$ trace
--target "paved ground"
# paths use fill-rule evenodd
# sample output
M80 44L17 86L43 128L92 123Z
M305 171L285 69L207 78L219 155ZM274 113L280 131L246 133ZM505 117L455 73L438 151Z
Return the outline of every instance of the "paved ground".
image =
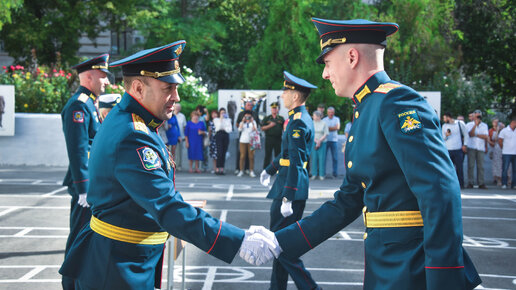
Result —
M0 167L0 289L60 289L60 277L57 271L63 259L63 252L68 230L69 196L60 184L66 168L36 167ZM488 190L463 190L463 201L464 243L484 282L478 289L516 289L516 196L516 190L502 190L492 187ZM206 210L214 216L244 228L252 224L268 226L270 202L264 198L268 189L261 186L257 178L226 176L222 177L206 174L179 173L176 178L178 189L187 200L207 200ZM363 274L363 226L360 218L341 232L304 256L303 260L317 282L325 289L361 289ZM188 244L186 255L186 289L267 289L271 270L271 263L258 267L249 266L237 256L231 266L204 253ZM340 185L340 180L312 181L310 195L305 214L317 209L321 203L331 198L335 189ZM175 265L174 287L178 289L181 285L181 255ZM291 282L289 289L295 288Z

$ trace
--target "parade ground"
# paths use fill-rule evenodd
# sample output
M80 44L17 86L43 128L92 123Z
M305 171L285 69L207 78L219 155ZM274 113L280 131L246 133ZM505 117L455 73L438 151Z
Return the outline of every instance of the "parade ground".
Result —
M0 169L0 289L61 289L59 268L63 260L65 244L68 233L70 197L61 183L66 171L65 167L42 167L4 166ZM476 289L516 289L516 190L502 190L491 185L488 190L468 189L462 191L462 199L464 234L464 245L480 273L483 284ZM230 173L222 177L207 173L199 174L180 172L176 175L176 185L185 200L206 200L205 210L213 216L242 228L247 228L251 225L269 225L269 213L270 201L265 198L268 188L261 186L258 178L243 177L239 178ZM325 289L361 289L364 271L363 224L361 216L346 228L302 257L305 265L319 285ZM249 265L237 255L232 264L227 264L208 255L191 244L187 244L185 259L185 289L268 289L272 263L268 263L259 267ZM341 184L342 178L310 181L310 196L305 211L305 216L317 209L322 203L332 198L335 191ZM183 252L175 262L174 271L174 289L181 289L182 285ZM167 261L164 263L163 290L167 284ZM295 289L295 285L289 280L289 289Z

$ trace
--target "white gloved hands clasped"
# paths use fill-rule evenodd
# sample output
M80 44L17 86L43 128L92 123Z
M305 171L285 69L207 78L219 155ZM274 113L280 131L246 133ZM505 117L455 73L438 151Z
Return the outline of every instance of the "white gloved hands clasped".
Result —
M274 258L276 254L279 255L281 249L273 233L261 226L253 226L248 230L246 231L239 253L241 258L247 262L254 265L259 266L266 263ZM251 232L251 228L253 229Z
M81 194L79 194L79 198L77 203L81 206L84 207L90 207L90 206L87 202L87 194L85 193Z
M260 182L263 186L267 186L269 185L271 176L264 170L263 170L260 175Z
M283 198L282 203L280 210L281 213L284 218L285 216L285 218L293 214L292 203L292 201L289 201L285 198Z

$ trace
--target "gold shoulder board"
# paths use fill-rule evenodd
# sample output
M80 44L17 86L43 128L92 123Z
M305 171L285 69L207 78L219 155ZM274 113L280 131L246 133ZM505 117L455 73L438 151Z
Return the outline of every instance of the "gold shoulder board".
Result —
M148 134L149 134L149 132L148 128L141 117L133 113L132 112L132 116L134 128L135 130L144 132Z
M82 92L78 98L78 100L84 103L86 103L89 97L87 97L89 96L83 93Z
M301 118L302 114L303 113L299 112L295 114L293 118L294 120L299 119Z
M386 84L382 84L373 92L376 93L381 93L385 94L389 92L391 90L402 86L400 84L388 83L384 83Z

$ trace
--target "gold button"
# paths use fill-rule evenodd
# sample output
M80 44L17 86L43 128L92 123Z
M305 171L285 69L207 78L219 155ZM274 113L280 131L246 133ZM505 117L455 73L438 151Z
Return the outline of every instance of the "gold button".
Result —
M363 238L364 240L367 239L367 233L368 232L364 233Z
M352 136L350 136L348 140L349 144L350 143L353 141L354 137Z
M366 188L366 184L363 182L361 182L362 187L365 189Z
M352 167L352 161L349 161L347 165L349 169L350 168Z
M356 120L359 116L359 112L357 110L355 113L355 118Z

